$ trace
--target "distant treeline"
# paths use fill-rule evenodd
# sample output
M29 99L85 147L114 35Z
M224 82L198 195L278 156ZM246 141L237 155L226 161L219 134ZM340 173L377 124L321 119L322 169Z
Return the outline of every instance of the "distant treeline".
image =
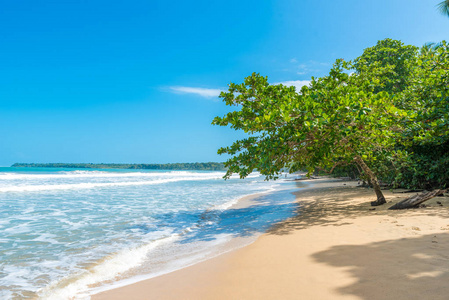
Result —
M157 164L126 164L104 163L99 164L89 163L15 163L10 167L26 167L30 168L33 167L56 168L75 168L79 169L81 168L104 169L143 169L166 170L225 170L223 163L211 162L204 163L179 163Z

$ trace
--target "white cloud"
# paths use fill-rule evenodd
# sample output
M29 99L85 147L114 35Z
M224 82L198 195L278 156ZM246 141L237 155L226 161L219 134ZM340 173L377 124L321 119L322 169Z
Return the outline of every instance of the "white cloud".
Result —
M220 89L211 89L207 88L191 87L177 86L173 86L168 88L174 93L185 94L194 94L198 95L202 97L209 98L218 97L221 91Z
M171 86L167 88L172 92L179 94L194 94L206 98L213 98L218 97L222 90L218 89L203 88L197 87L175 86ZM293 80L291 81L286 81L273 83L274 85L281 84L288 86L294 86L297 92L299 92L302 86L308 86L311 81L307 80Z
M303 86L307 86L312 82L309 80L294 80L292 81L286 81L274 83L274 85L281 84L288 86L293 86L295 87L297 92L300 91L301 87Z
M293 69L289 68L290 71L295 71L298 75L311 74L318 74L322 73L327 69L330 64L322 62L312 61L304 62L300 63L300 61L296 59L290 59L289 62L294 65Z

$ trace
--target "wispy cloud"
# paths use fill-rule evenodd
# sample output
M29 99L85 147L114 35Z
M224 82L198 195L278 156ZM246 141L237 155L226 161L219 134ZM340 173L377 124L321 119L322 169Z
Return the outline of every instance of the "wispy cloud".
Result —
M205 88L195 87L175 86L174 86L169 87L169 88L171 92L181 94L194 94L198 95L202 97L209 98L218 97L221 91L220 89L215 89Z
M297 92L300 91L301 87L303 86L307 86L312 82L309 80L293 80L291 81L286 81L274 83L274 85L281 84L288 86L293 86L295 87Z
M328 63L313 61L312 60L305 62L300 62L295 58L289 60L290 66L286 69L289 71L293 71L297 74L299 75L310 74L319 74L324 72L329 68L330 64Z
M220 89L215 89L195 87L179 86L171 86L167 88L170 92L178 94L194 94L206 98L214 98L218 97L222 90ZM310 84L310 80L293 80L287 81L272 83L275 85L280 84L287 86L293 86L297 89L295 90L299 92L302 86L307 86Z

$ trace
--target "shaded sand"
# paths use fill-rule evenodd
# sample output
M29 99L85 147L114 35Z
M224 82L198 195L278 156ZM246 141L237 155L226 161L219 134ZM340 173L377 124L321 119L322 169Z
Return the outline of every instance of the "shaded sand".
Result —
M91 299L305 299L449 299L449 197L437 197L427 202L431 207L410 210L392 211L386 210L393 202L371 211L368 201L376 200L372 190L357 187L355 182L338 182L330 183L317 180L313 188L298 192L297 197L300 204L299 215L277 225L251 245L175 272L127 286L97 294ZM396 202L411 194L398 194L385 191L387 201ZM441 207L435 201L440 201L445 206Z

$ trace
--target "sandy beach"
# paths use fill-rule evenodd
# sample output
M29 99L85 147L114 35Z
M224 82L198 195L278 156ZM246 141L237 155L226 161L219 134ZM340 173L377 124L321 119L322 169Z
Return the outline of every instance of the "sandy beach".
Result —
M357 187L357 182L314 180L311 188L297 191L296 195L299 206L298 215L275 226L251 245L189 267L158 277L94 295L93 299L297 299L449 299L449 197L437 197L427 202L427 207L418 209L393 211L386 208L412 194L385 192L387 204L372 211L369 202L377 198L371 189Z

